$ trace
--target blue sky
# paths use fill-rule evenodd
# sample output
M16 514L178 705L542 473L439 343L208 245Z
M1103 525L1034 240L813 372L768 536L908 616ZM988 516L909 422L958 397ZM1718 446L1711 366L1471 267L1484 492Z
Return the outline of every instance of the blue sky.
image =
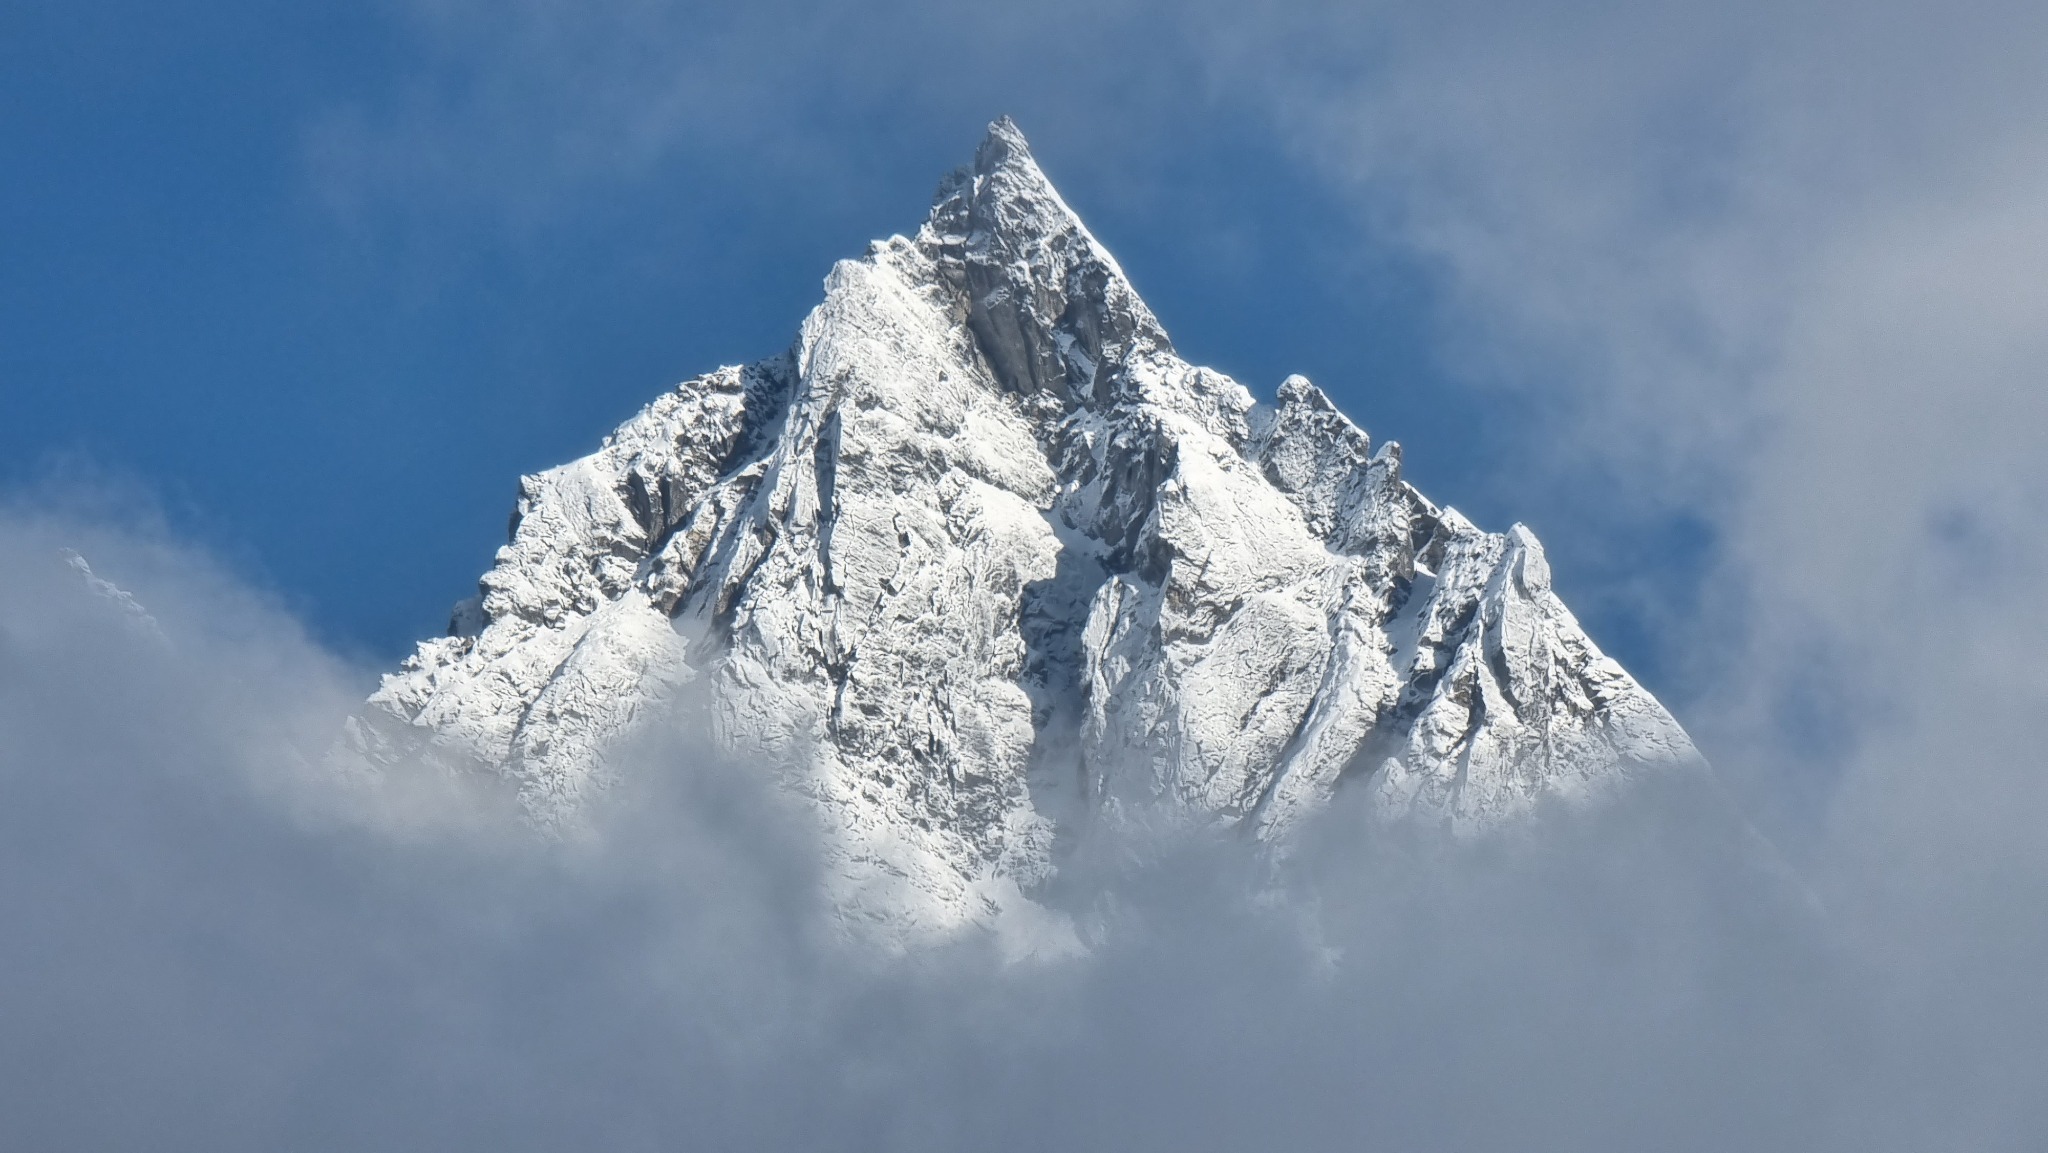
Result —
M950 99L891 91L901 77L818 73L788 106L710 108L720 131L686 125L626 163L592 111L490 36L439 28L400 5L205 5L174 14L156 5L13 6L0 41L0 158L11 237L0 271L0 480L19 488L88 466L134 482L160 500L172 523L278 593L332 643L387 661L439 626L497 546L517 475L574 457L665 385L721 363L752 361L786 345L832 261L919 223L937 177L969 156L988 118L1015 114L1060 186L1126 266L1189 356L1235 374L1264 395L1289 371L1312 375L1375 434L1404 441L1412 477L1495 528L1523 518L1562 543L1604 532L1602 549L1554 546L1562 582L1630 663L1654 668L1642 599L1616 579L1608 549L1655 570L1653 598L1684 599L1701 533L1682 518L1619 530L1542 493L1511 491L1532 399L1476 391L1444 362L1444 345L1471 338L1445 321L1433 269L1373 229L1344 192L1282 142L1256 108L1215 96L1198 75L1141 74L1147 95L1103 89L1088 60L1055 60L1046 72L1005 66ZM677 71L687 71L696 34L756 35L706 11L677 10ZM1077 89L1111 102L1108 117L1075 108Z

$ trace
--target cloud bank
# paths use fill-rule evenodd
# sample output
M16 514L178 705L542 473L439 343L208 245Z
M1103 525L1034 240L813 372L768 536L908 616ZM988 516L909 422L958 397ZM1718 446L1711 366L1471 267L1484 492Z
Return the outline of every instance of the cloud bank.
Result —
M688 1146L891 1148L1914 1149L1964 1135L1975 1148L2027 1148L2040 1133L2025 1003L1954 983L1956 961L2015 944L1996 921L1963 915L1925 939L1919 894L1892 891L1896 867L1845 887L1850 916L1823 909L1710 788L1647 789L1603 811L1554 813L1522 835L1463 845L1381 829L1341 806L1277 876L1237 842L1163 841L1074 870L1051 897L1080 918L1096 945L1086 957L1015 965L982 939L895 959L844 943L821 905L809 827L757 768L695 746L685 710L627 754L625 782L574 836L541 839L483 782L338 778L318 763L366 677L307 639L288 615L196 554L150 533L23 510L0 517L0 787L0 966L9 1136L39 1147L646 1149ZM67 563L66 547L92 559L98 584ZM1934 882L1945 870L1919 861L1908 874ZM105 583L148 608L150 628Z

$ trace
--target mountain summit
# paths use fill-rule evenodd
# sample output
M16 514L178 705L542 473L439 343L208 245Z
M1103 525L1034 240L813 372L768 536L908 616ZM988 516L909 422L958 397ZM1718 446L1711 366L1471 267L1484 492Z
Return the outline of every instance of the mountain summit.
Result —
M971 164L944 179L925 225L835 266L793 346L777 357L688 380L621 425L594 454L522 480L509 541L450 625L386 679L351 732L355 749L386 764L413 757L502 774L537 821L557 822L612 776L606 749L682 684L704 695L715 740L781 770L823 815L838 908L910 938L1000 921L1053 873L1077 830L1159 819L1231 825L1278 843L1341 788L1365 790L1375 810L1475 827L1511 818L1546 796L1587 795L1630 774L1699 760L1667 710L1592 643L1551 589L1542 546L1524 526L1487 534L1402 481L1398 445L1372 442L1305 378L1288 377L1269 406L1225 375L1186 363L1118 266L1048 182L1009 120L993 125Z

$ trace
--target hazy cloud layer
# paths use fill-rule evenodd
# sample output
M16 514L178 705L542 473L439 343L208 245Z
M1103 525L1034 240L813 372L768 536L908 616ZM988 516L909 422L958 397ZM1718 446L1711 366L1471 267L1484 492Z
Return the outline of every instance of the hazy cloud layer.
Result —
M1856 836L1820 846L1807 873L1830 880L1831 917L1708 789L1647 789L1604 811L1554 814L1524 833L1468 845L1381 831L1341 807L1277 878L1235 839L1126 846L1106 872L1070 872L1055 895L1098 943L1086 958L1006 965L990 940L890 960L840 942L819 902L810 827L758 770L693 746L687 706L626 758L626 784L565 840L538 838L487 785L396 775L381 784L339 778L317 764L365 678L307 642L290 618L192 555L153 538L15 510L0 521L0 712L0 915L8 1134L38 1147L307 1148L1146 1148L1921 1149L1964 1136L1973 1149L2030 1148L2041 1134L2031 975L1986 961L2038 942L2017 882L1954 873L1955 821L1920 828L1910 860L1870 862ZM149 610L155 629L66 561L72 547ZM1895 885L1901 877L1940 889L1958 878L1984 886L1955 901ZM1879 820L1915 817L1874 794Z

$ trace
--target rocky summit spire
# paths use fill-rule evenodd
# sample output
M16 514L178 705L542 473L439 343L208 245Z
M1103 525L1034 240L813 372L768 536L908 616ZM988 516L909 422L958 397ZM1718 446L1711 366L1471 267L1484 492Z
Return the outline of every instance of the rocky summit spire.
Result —
M1047 181L1014 124L996 122L971 165L946 179L924 227L837 265L789 351L686 381L625 422L592 455L522 480L511 538L446 637L427 641L378 691L351 730L349 755L395 771L420 762L500 776L540 824L570 820L589 793L627 770L618 741L680 694L726 747L791 783L814 804L842 923L903 943L989 925L1023 948L1057 947L1062 922L1033 899L1071 851L1134 822L1235 826L1282 845L1342 787L1363 790L1375 811L1476 829L1515 819L1544 797L1591 797L1631 775L1699 762L1677 722L1587 637L1551 589L1541 546L1525 528L1487 534L1403 481L1397 446L1372 444L1313 384L1294 376L1266 406L1227 376L1183 362L1122 272Z
M1172 352L1169 340L1108 252L1097 243L1038 167L1022 134L1007 117L993 123L971 166L956 171L942 185L925 233L939 246L942 267L970 304L967 323L996 378L1006 387L1027 395L1048 393L1068 404L1091 397L1126 357L1145 352Z

